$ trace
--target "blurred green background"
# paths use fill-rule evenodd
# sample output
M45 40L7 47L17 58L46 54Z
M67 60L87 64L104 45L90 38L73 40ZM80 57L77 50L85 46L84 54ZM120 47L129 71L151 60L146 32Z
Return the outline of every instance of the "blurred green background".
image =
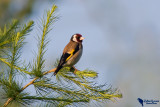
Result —
M26 41L27 43L24 47L22 53L22 60L25 60L27 63L32 60L34 56L33 51L37 51L37 42L35 38L39 31L37 29L40 24L40 20L43 16L43 14L46 10L50 9L54 2L58 7L57 14L59 18L57 22L54 24L53 29L49 34L50 42L48 46L48 50L45 57L47 61L46 65L46 69L51 69L53 66L56 59L60 57L64 47L68 42L72 34L77 33L81 33L85 38L84 43L83 41L84 49L83 56L77 65L76 65L78 69L82 70L86 68L92 69L98 72L99 74L97 81L102 84L107 83L108 85L112 84L114 87L118 87L123 94L123 99L117 99L117 102L108 102L98 105L103 107L142 107L137 100L137 98L147 99L160 100L160 86L158 83L160 80L159 75L160 77L160 65L159 67L160 61L160 13L159 15L160 5L159 7L160 1L158 0L133 0L135 1L122 0L53 0L0 0L0 26L3 27L7 23L13 18L18 18L22 23L32 19L36 22L32 32L27 37ZM156 105L144 105L147 107L160 107L160 102ZM96 107L97 105L93 104L92 106Z

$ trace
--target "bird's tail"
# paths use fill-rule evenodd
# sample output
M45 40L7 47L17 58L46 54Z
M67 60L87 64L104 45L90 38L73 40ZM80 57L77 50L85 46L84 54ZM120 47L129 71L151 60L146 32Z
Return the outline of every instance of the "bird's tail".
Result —
M53 75L55 76L59 71L62 67L63 66L58 66Z

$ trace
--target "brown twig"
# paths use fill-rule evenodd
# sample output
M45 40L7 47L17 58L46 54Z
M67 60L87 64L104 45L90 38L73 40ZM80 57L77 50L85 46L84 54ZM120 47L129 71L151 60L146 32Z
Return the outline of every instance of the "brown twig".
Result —
M6 107L13 99L14 98L9 98L5 103L3 106L4 107Z
M20 93L25 89L36 81L39 77L35 77L34 79L24 86L18 94ZM8 99L3 106L4 107L6 107L12 100L13 102L13 98L8 98ZM49 71L43 73L43 75L45 75L49 73L53 72L57 69L55 68L53 69L52 69Z

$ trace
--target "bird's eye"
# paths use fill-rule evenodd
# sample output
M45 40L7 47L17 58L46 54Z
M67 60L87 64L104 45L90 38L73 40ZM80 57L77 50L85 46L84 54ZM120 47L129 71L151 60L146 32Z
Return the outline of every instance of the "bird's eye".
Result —
M81 37L77 37L78 41L80 38Z

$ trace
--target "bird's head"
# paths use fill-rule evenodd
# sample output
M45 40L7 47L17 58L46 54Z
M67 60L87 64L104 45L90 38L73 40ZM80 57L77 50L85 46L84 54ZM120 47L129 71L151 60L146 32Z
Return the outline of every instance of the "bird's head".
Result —
M81 36L83 35L76 33L78 34L74 34L71 38L71 41L81 43L83 41L84 37Z

